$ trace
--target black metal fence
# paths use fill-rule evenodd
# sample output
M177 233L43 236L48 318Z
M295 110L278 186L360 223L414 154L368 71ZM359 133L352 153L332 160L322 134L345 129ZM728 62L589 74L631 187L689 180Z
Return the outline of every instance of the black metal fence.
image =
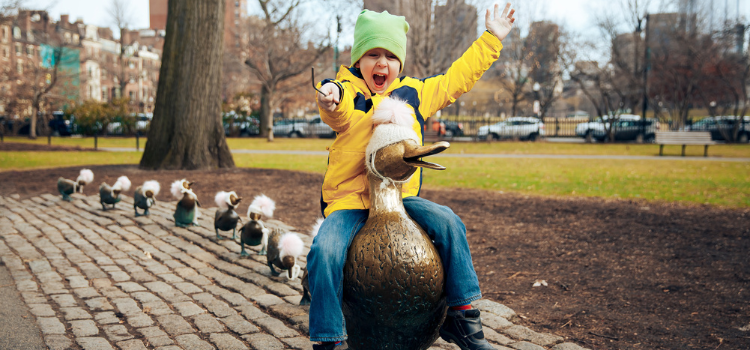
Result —
M508 122L508 119L494 118L462 118L457 120L450 120L444 121L445 126L444 128L447 135L455 137L461 136L477 138L481 127L489 127L499 123ZM544 118L543 123L543 133L545 137L576 137L576 126L581 123L585 123L589 121L587 118ZM524 137L529 134L529 129L534 127L523 126L518 127L510 127L506 132L511 136L520 137ZM432 129L431 124L426 127Z

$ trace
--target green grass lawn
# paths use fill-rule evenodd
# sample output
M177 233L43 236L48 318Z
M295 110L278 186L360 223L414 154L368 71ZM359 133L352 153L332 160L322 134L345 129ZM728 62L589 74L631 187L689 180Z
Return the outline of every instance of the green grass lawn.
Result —
M97 141L98 143L98 147L123 148L131 148L135 149L136 145L136 137L99 137ZM79 146L83 148L94 148L95 141L93 137L51 137L51 145L75 146ZM24 137L11 136L4 138L5 142L29 143L47 145L48 141L48 137L39 137L34 140ZM146 144L146 138L144 137L139 140L141 151Z
M637 198L650 200L701 203L732 207L750 207L750 162L636 160L507 158L443 157L437 155L432 160L447 167L445 171L426 170L424 186L435 188L447 187L471 188L541 195L564 196L596 196L606 198ZM141 154L137 152L0 152L0 171L100 164L138 164ZM237 167L270 168L325 173L327 156L308 156L276 154L234 154ZM548 151L554 149L580 152L601 147L598 152L612 152L623 155L626 145L565 145L545 143L496 143L491 145L481 144L474 145L464 144L454 145L453 150L463 147L473 150L464 153L488 153L489 148L481 152L482 147L497 147L504 150L496 153L538 153L553 154ZM229 139L237 144L258 145L255 149L323 150L332 140L285 139L272 143L256 139ZM741 154L747 151L747 146L730 146L726 149ZM659 148L654 145L630 145L631 149L649 146ZM607 154L603 153L574 153L579 154ZM549 152L531 152L536 149Z
M594 196L606 198L643 199L651 200L703 203L732 207L750 207L750 163L706 161L613 160L559 159L525 159L461 158L433 156L431 160L447 167L445 171L425 170L424 186L434 188L470 188L540 195L567 196ZM327 156L265 155L241 154L233 156L237 166L296 170L325 173Z
M654 144L588 144L545 142L453 142L451 146L446 152L453 154L537 154L560 155L621 155L644 156L657 156L659 152L659 146ZM325 151L332 143L334 139L280 138L276 138L274 142L269 142L261 138L228 138L227 143L231 149L268 150L292 150ZM750 144L730 144L728 145L714 145L709 147L709 156L724 157L737 157L750 158ZM110 137L98 139L99 147L135 148L136 144L135 138ZM52 138L52 144L93 148L94 142L93 138L67 138ZM20 137L5 137L7 142L21 142L43 144L47 144L47 138L43 137L36 140ZM686 150L687 156L703 156L703 146L688 146ZM678 156L681 154L681 146L671 146L664 147L664 155ZM140 138L140 145L141 151L145 145L146 138Z
M141 156L141 152L79 152L75 151L71 152L27 152L0 152L0 171L17 170L23 170L72 166L93 165L128 164L137 164L140 160Z

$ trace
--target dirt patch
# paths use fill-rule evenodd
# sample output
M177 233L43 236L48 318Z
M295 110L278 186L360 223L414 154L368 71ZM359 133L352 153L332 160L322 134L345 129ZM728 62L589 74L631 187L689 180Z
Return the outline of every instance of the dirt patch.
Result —
M750 211L662 203L604 200L596 198L552 198L463 189L436 190L425 189L421 196L452 208L465 222L474 263L485 297L508 305L522 316L523 323L535 330L561 335L594 349L750 349L750 331L739 329L750 326ZM157 179L163 188L157 199L171 200L168 188L171 182L183 177L196 182L195 190L204 206L214 206L213 197L219 190L233 190L245 199L238 210L244 213L253 196L263 193L277 201L276 217L306 233L320 215L319 204L322 175L278 170L244 169L209 171L142 171L133 166L94 166L95 183L85 188L85 194L94 194L102 181L112 184L118 176L127 175L136 187L146 180ZM80 167L0 173L0 194L18 194L24 198L55 191L57 177L76 178ZM545 281L547 286L532 287L537 282Z
M0 151L98 151L92 148L83 148L79 146L50 145L40 144L22 143L10 142L2 142L0 145Z

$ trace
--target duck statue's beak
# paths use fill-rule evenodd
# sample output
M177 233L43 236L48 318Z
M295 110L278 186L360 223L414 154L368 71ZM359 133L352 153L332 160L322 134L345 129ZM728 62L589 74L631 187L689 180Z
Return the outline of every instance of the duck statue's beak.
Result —
M450 147L450 143L442 140L431 145L421 146L414 142L404 142L404 146L405 148L403 158L405 163L412 166L432 169L437 170L446 170L444 166L437 164L423 161L420 158L440 153L444 151Z

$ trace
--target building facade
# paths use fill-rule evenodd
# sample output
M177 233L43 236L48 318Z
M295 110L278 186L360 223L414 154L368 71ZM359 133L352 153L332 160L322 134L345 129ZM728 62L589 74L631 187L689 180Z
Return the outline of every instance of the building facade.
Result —
M62 15L59 21L54 22L45 11L21 11L0 24L0 114L18 119L30 116L33 95L54 81L53 89L47 93L40 107L40 113L48 113L70 104L88 100L107 102L119 97L130 97L130 109L134 112L152 112L154 103L160 65L161 47L155 31L147 30L142 37L139 31L124 33L123 40L125 47L122 51L120 40L114 38L111 30L83 23L80 19L71 23L68 15ZM120 63L121 51L124 64Z
M225 46L232 47L239 45L239 28L243 19L247 17L247 0L225 0L224 38ZM168 0L149 0L149 9L150 29L155 30L166 30L168 7Z

